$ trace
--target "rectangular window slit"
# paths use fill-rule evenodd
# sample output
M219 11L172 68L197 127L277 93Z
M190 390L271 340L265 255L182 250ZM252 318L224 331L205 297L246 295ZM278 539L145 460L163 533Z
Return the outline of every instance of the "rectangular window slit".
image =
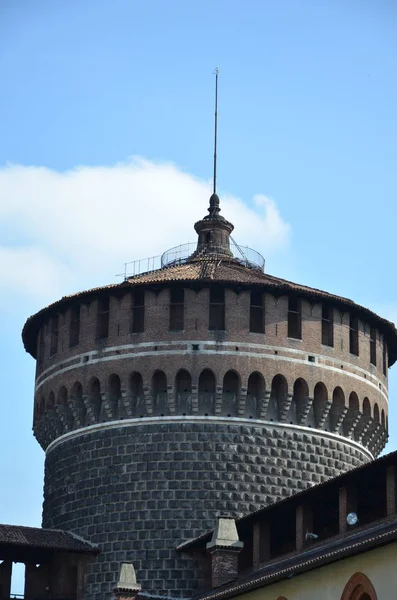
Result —
M334 333L333 312L333 308L326 304L322 304L322 344L332 347L334 346Z
M209 317L209 330L225 330L225 292L224 288L220 287L214 287L210 289Z
M96 335L97 339L103 339L108 337L109 329L109 322L110 300L108 296L104 298L99 298L97 306L97 328Z
M371 326L370 329L370 363L376 366L377 361L376 360L376 328Z
M295 296L290 296L288 299L288 338L300 339L302 338L301 325L301 303L300 299Z
M145 319L145 297L144 290L136 290L132 295L132 333L141 333L144 331Z
M69 342L70 348L79 344L80 326L80 305L71 307L70 316Z
M169 330L174 331L182 331L184 328L184 289L180 287L176 287L170 289L170 311Z
M264 316L264 297L262 291L251 291L250 298L250 315L249 330L250 332L261 333L265 333Z
M349 341L350 347L350 353L359 356L359 326L358 317L350 313Z

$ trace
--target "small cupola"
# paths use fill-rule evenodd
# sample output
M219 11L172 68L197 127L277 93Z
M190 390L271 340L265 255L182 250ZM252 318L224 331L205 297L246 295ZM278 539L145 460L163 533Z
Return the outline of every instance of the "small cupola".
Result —
M234 228L233 224L220 215L220 201L217 194L213 193L210 198L208 212L210 213L201 220L195 223L194 227L198 235L198 242L195 256L214 255L220 255L233 256L230 247L230 235Z

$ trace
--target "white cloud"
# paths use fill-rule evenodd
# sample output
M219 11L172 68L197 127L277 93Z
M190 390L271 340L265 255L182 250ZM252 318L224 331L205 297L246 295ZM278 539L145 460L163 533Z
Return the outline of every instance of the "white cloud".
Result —
M182 171L172 164L150 162L140 158L135 158L126 163L95 167L82 166L66 172L57 172L46 168L9 165L0 170L0 232L3 243L0 247L0 286L5 291L33 296L39 301L52 301L60 295L115 281L114 274L123 270L123 262L163 253L166 248L197 239L192 224L205 215L211 188L210 184ZM226 194L221 199L222 214L234 223L236 240L251 246L264 254L287 246L291 227L282 218L274 201L262 195L255 195L252 206L248 206L240 199Z

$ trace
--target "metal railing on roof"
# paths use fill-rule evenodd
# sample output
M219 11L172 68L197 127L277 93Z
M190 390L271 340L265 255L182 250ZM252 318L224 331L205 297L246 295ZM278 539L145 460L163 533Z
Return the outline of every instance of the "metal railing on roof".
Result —
M261 254L251 248L238 245L230 236L230 256L225 255L224 247L217 248L212 243L207 246L202 246L197 252L197 242L191 242L177 246L168 250L161 255L154 256L125 263L124 266L124 273L119 275L124 277L124 279L128 279L137 275L163 268L186 263L191 258L198 258L202 256L218 256L224 260L232 259L236 260L241 264L252 269L258 269L264 271L265 265L265 259Z

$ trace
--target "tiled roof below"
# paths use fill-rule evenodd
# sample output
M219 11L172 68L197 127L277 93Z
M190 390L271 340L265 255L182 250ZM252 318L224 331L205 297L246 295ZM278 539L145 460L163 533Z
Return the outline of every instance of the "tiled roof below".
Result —
M2 524L0 524L0 546L27 548L45 550L50 550L83 553L95 553L98 551L96 546L70 533L59 530L46 529L31 527Z

